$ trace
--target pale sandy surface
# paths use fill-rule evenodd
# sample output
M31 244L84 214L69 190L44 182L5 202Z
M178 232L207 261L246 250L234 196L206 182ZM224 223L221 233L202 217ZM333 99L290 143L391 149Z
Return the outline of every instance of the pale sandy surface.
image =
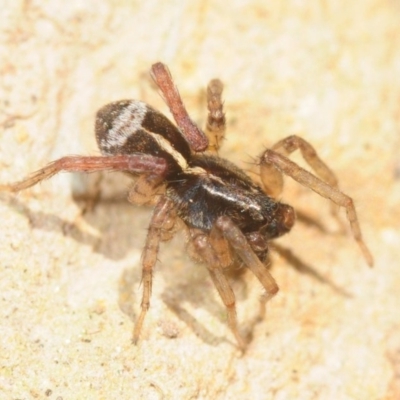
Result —
M289 182L282 200L292 203L303 217L289 235L279 241L280 253L274 252L272 271L281 288L262 322L253 326L261 287L249 274L234 283L242 330L253 330L253 339L245 355L240 356L225 321L224 310L209 281L205 268L187 259L181 237L163 246L155 279L152 304L138 348L129 341L140 303L140 256L150 212L122 201L127 182L118 175L103 182L103 190L115 201L101 202L94 211L81 216L81 207L71 199L72 188L83 186L79 178L64 175L17 196L0 194L0 399L351 399L400 399L400 157L399 153L400 61L400 4L395 1L233 1L229 2L203 1L4 1L0 2L1 17L0 80L0 182L7 182L21 177L51 160L65 154L97 154L93 138L93 114L105 102L123 98L141 98L165 110L146 77L150 64L161 59L169 65L192 114L199 123L205 119L203 89L210 78L217 76L224 80L229 134L222 153L243 167L265 147L293 132L307 138L337 173L343 190L355 199L363 231L377 262L374 269L369 269L348 233L341 235L325 201Z

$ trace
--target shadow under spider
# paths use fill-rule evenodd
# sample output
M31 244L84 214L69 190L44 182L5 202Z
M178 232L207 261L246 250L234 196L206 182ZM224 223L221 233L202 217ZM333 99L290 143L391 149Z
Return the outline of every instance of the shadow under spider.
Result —
M308 215L304 212L297 210L296 211L296 215L297 223L303 223L304 225L311 226L315 228L322 233L326 234L330 234L326 228L319 220L312 217Z
M54 231L61 231L65 235L81 243L89 245L96 251L111 259L121 259L136 244L132 243L132 236L126 241L122 240L123 233L132 225L129 218L123 218L121 222L127 225L124 229L117 229L121 221L116 222L108 216L111 229L116 232L119 251L109 251L103 243L107 241L107 231L101 228L102 224L96 216L96 210L100 207L116 206L125 208L120 211L124 213L132 209L132 219L137 219L137 214L145 214L127 201L125 197L119 196L107 198L102 197L88 209L83 206L83 211L80 215L90 226L94 226L100 233L100 237L80 228L77 223L68 221L54 214L40 211L32 211L24 201L20 201L15 197L7 197L8 204L18 212L26 215L33 228ZM213 345L224 343L236 344L229 336L225 337L217 336L203 325L182 306L182 301L191 303L194 307L203 307L212 315L217 317L221 323L226 323L226 309L220 301L216 300L214 304L209 301L203 301L205 296L215 296L215 291L208 276L206 268L201 265L193 265L195 261L183 260L189 267L177 272L168 271L168 261L162 262L163 266L158 265L157 272L170 275L165 278L168 283L161 297L169 309L206 343ZM140 261L133 268L129 267L122 272L119 288L119 307L134 323L137 319L136 307L137 303L132 288L139 286L141 275ZM303 261L290 250L274 242L270 248L279 254L296 270L311 277L320 283L327 285L342 296L352 297L350 293L322 275L314 268ZM228 273L230 281L241 281L241 284L236 284L235 291L238 303L249 297L248 285L242 277L237 277L248 270L244 268L231 268ZM250 342L254 328L261 320L260 314L255 310L253 316L239 323L242 334ZM297 213L298 220L308 225L315 227L324 234L329 234L324 226L318 221L303 213ZM186 283L182 283L182 278L174 279L174 275L184 273L190 275L190 267L204 268L201 281L188 277ZM139 235L139 240L144 243L147 221L143 225L143 235ZM180 300L176 293L184 293ZM159 256L163 261L163 248ZM165 246L175 246L171 242Z
M65 236L73 239L80 243L91 246L94 252L99 253L112 260L119 260L124 258L132 248L140 248L144 242L151 209L147 207L140 207L130 204L125 196L114 196L100 199L93 205L83 200L74 200L79 210L72 221L62 218L55 212L51 213L44 211L30 209L26 200L19 200L16 196L12 196L0 194L0 199L18 213L24 215L32 228L50 232L61 232ZM126 234L130 231L134 234Z
M168 293L176 293L179 287L172 285L165 290L162 298L169 308L197 334L207 343L213 344L228 341L224 339L218 338L208 330L186 310L182 307L180 301ZM281 255L291 267L303 274L306 274L320 283L328 286L336 293L347 298L352 298L351 293L347 291L322 275L314 268L308 265L292 252L292 251L274 243L271 249ZM218 306L210 306L210 302L200 302L198 296L204 296L204 290L200 285L198 290L187 289L187 285L182 285L187 296L184 300L189 302L195 306L207 307L208 311L214 315L217 312L219 319L222 323L227 323L226 314L226 309L218 299ZM238 280L242 282L242 287L238 289L238 285L234 288L237 304L249 297L249 287L250 283L242 276L249 271L244 267L239 268L230 268L226 274L227 274L231 282ZM253 315L245 320L239 321L239 328L243 336L249 344L251 341L255 326L265 319L265 310L260 302L259 310L254 310ZM210 282L209 290L215 290ZM207 274L204 279L208 279Z
M222 303L217 297L217 293L206 271L205 276L201 278L203 282L199 281L199 285L193 285L193 281L187 284L169 285L164 291L162 295L162 299L169 309L182 321L191 328L193 332L205 342L211 345L216 345L222 343L229 343L236 347L236 342L229 336L216 336L213 332L208 329L181 304L186 301L194 306L192 307L200 307L207 310L209 314L217 318L220 323L226 325L228 330L228 325L226 313L226 309ZM247 342L251 342L253 332L255 327L262 319L258 310L254 310L253 315L240 323L239 326L241 333ZM234 288L238 305L243 299L248 297L248 286L241 276L239 285ZM174 293L184 293L184 299L178 298ZM214 301L205 301L204 296L212 296Z
M90 245L94 248L99 239L96 235L94 235L89 232L85 232L77 227L76 223L68 221L54 214L41 211L33 211L26 205L26 201L21 201L14 197L7 196L7 204L16 212L26 217L32 229L36 229L53 232L61 232L66 236L70 237L81 243Z
M166 286L161 294L161 298L165 305L199 337L206 343L210 345L216 345L223 343L237 344L228 336L217 336L188 311L183 303L189 303L195 308L206 309L209 314L215 317L223 324L227 324L226 309L222 303L217 297L216 292L208 275L205 267L187 258L182 260L182 264L187 264L189 268L171 269L167 261L157 266L157 273L165 274ZM136 296L140 296L140 292L131 288L137 288L141 278L141 269L136 267L123 270L119 288L119 307L135 324L138 316ZM274 243L271 250L275 251L283 257L291 267L303 274L307 275L322 284L327 285L335 292L348 298L352 297L350 293L322 275L315 269L304 262L290 250ZM238 305L250 297L249 290L251 284L243 275L249 271L245 268L231 268L226 272L233 287ZM261 312L262 306L254 310L251 315L238 322L241 333L248 343L251 343L253 333L257 324L265 320L265 315ZM202 274L197 272L195 277L190 275L192 267L203 268ZM206 301L205 296L212 296L216 301ZM163 251L161 250L159 259L163 260ZM152 301L161 301L157 299ZM179 333L175 336L179 337Z
M161 294L161 299L151 298L151 305L158 301L163 301L167 307L197 335L206 343L213 345L217 345L221 343L228 343L235 345L234 339L230 340L229 337L221 337L217 336L208 329L183 306L184 303L190 303L195 308L205 308L212 316L218 316L222 323L224 323L225 309L222 304L215 302L212 306L209 301L205 301L204 297L208 295L211 296L213 288L210 281L207 280L208 276L205 268L204 274L190 275L191 267L197 267L202 268L202 266L193 265L194 261L188 260L184 261L190 268L174 269L168 264L167 256L165 262L159 263L156 268L154 285L157 285L157 275L162 274L165 276L166 285ZM122 312L127 315L134 324L137 322L138 314L140 311L138 306L141 294L139 287L141 280L141 269L139 265L132 268L127 268L123 270L119 283L119 306ZM145 324L144 330L156 328ZM162 249L158 258L163 259ZM186 276L179 276L186 272L188 275L186 281ZM149 314L152 312L152 306L150 306ZM140 340L145 340L144 335Z
M353 297L352 294L343 288L335 284L332 280L328 279L321 274L314 268L310 266L302 260L297 256L295 255L293 251L278 244L274 243L272 247L271 245L272 250L276 252L284 258L291 267L302 274L308 275L320 283L328 286L335 292L347 298Z

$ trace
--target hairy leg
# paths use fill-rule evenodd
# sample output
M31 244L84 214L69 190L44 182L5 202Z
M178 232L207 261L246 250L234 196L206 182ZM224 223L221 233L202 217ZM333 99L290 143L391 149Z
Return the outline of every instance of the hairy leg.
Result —
M0 185L0 191L6 191L17 192L33 186L40 182L53 176L60 172L81 172L85 173L99 171L125 171L138 174L151 172L161 174L166 170L167 166L166 161L160 158L143 154L136 153L129 155L103 156L66 156L50 163L43 168L35 172L21 181L15 183Z
M222 268L226 268L230 266L233 262L233 260L230 247L228 242L223 235L220 229L215 226L210 230L209 241L215 252L219 260L219 264Z
M144 320L150 305L150 299L152 288L152 274L157 258L160 243L162 236L162 230L165 223L168 220L173 209L173 204L167 197L161 197L154 209L147 235L146 241L142 256L142 279L143 289L141 305L141 312L137 321L136 322L133 334L133 343L136 344L139 338Z
M131 203L135 204L140 205L150 204L154 199L155 195L162 192L161 188L164 180L163 176L151 173L152 174L148 174L140 176L130 189L128 195L128 199Z
M337 185L333 186L305 170L281 154L277 153L276 151L267 149L261 157L261 165L272 165L278 172L289 176L304 186L309 188L325 198L329 199L335 204L346 209L347 216L354 238L358 244L369 266L373 266L373 258L363 239L356 212L353 201L350 197L340 191L337 187Z
M208 137L209 143L207 150L214 153L217 153L221 145L225 135L226 125L225 115L223 109L222 93L223 89L223 83L218 79L212 79L207 88L207 101L208 115L205 132L207 137Z
M234 223L229 217L222 216L217 219L215 224L218 229L220 229L224 236L243 262L252 272L262 284L266 292L265 295L266 301L272 298L279 290L277 283L266 267L260 260L256 254L255 254L242 231Z
M159 62L153 65L152 64L151 73L153 78L163 95L164 99L172 114L178 126L181 130L189 144L192 150L199 152L204 151L208 145L208 140L206 136L190 118L184 105L170 73L166 65Z
M310 166L318 177L329 185L336 188L338 187L338 182L336 177L330 168L320 159L312 145L300 137L295 135L292 135L276 143L272 148L272 150L286 157L298 149L299 149L304 159ZM279 196L283 187L283 180L281 172L276 169L274 165L264 161L261 165L261 179L266 190L266 192L275 198Z
M227 278L224 274L223 270L223 266L221 266L219 257L211 245L207 235L199 231L191 230L191 239L196 250L199 255L206 264L212 280L227 310L228 322L230 328L233 333L238 344L241 349L244 350L246 346L244 341L239 332L236 311L236 305L235 296Z

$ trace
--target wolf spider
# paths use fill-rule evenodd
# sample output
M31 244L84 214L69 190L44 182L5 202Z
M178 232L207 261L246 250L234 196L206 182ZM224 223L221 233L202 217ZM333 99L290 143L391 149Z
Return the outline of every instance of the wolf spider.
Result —
M129 201L136 204L155 204L142 256L142 275L143 289L140 313L133 332L133 343L138 341L144 320L150 305L153 269L156 263L160 242L170 239L179 220L187 227L189 244L195 257L206 264L211 277L227 310L228 322L240 348L245 349L245 342L239 332L236 313L235 296L224 271L228 266L242 264L251 270L265 289L264 301L270 300L277 292L279 287L265 265L269 241L283 235L291 229L295 221L295 212L293 208L276 200L282 189L282 174L287 175L337 205L345 208L352 233L369 265L373 264L372 256L363 240L352 198L339 191L335 175L318 156L310 144L298 136L291 136L278 142L272 149L266 149L259 158L261 183L257 184L235 165L218 156L217 152L225 134L225 118L221 96L223 87L219 80L211 80L207 90L208 117L205 133L198 128L189 117L167 67L160 62L152 66L152 76L159 88L177 124L178 129L162 114L141 101L129 100L117 101L106 105L97 112L95 127L96 137L102 156L67 156L54 161L20 182L0 186L0 190L18 192L34 185L62 171L87 172L108 170L125 172L138 178L128 194ZM286 157L298 149L315 174L308 172L291 161Z

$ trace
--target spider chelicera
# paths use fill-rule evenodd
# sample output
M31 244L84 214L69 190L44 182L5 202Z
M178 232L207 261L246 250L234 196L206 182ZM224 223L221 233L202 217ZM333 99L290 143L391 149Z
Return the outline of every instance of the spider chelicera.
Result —
M239 332L236 314L235 295L225 274L225 268L234 265L243 265L250 269L261 283L265 291L263 301L267 301L277 293L278 286L266 266L269 241L287 233L295 223L295 213L293 208L276 200L283 188L282 174L287 175L337 205L345 208L353 235L369 265L373 264L372 256L363 240L352 198L339 191L336 176L318 156L310 144L298 136L290 136L263 152L259 158L260 172L260 184L253 181L246 173L230 162L218 156L218 150L225 134L225 118L221 96L223 87L219 79L212 80L207 89L208 118L205 132L201 131L189 117L167 67L160 62L152 66L152 76L159 88L176 122L178 129L162 114L143 102L134 100L117 101L106 105L97 112L95 128L97 143L103 156L65 156L53 162L19 182L0 186L0 190L17 192L32 186L62 171L75 172L87 172L111 170L125 172L135 177L136 181L128 195L129 201L136 204L155 204L142 256L142 276L143 290L140 314L136 322L133 334L133 342L138 341L144 320L150 305L153 269L156 263L160 242L171 239L178 225L185 227L192 254L205 264L227 310L228 322L240 348L245 349L245 342ZM305 170L287 158L297 148L316 175Z

